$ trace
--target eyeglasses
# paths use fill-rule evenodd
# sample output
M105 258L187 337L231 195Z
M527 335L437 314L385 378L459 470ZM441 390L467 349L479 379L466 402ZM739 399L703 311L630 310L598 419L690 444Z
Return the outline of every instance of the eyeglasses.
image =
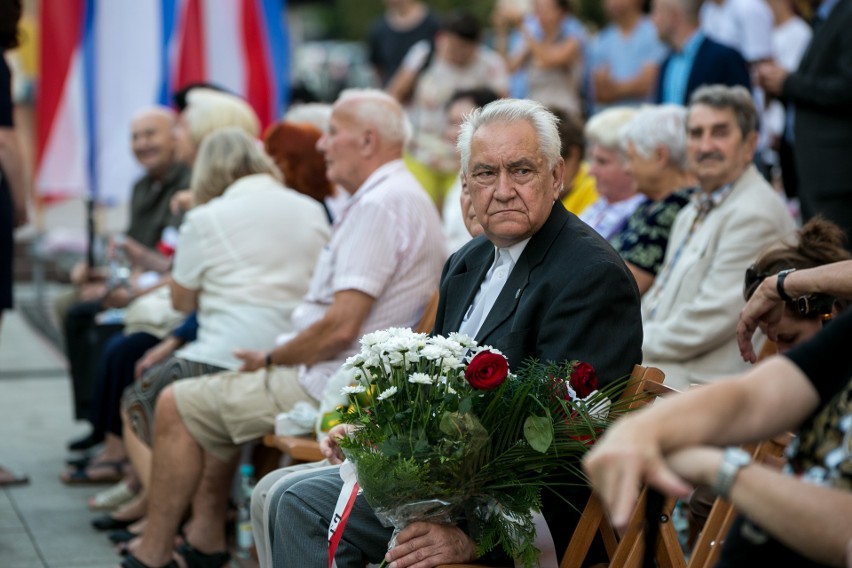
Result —
M743 294L746 301L749 299L756 289L764 279L772 275L774 273L766 272L761 272L758 268L756 264L753 264L746 269L744 283Z

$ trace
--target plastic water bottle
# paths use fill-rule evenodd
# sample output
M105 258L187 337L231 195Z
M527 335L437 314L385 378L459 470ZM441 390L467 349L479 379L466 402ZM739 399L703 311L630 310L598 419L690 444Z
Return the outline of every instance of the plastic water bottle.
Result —
M240 469L239 501L238 503L236 536L237 556L241 558L250 558L253 547L253 539L250 506L252 493L254 486L254 469L252 464L242 464Z

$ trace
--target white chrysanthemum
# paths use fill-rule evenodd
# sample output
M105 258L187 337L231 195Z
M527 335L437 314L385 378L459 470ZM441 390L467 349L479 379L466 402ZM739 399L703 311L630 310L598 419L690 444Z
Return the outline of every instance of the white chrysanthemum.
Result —
M436 361L442 359L446 355L445 350L433 344L428 344L421 350L421 356L426 359L432 361Z
M453 356L448 356L450 357L445 357L442 361L442 367L444 371L451 371L465 368L461 360Z
M389 339L390 335L389 330L377 330L377 331L367 334L361 337L360 342L362 346L366 347L370 347L381 344L385 342Z
M409 377L408 382L416 384L427 384L431 385L434 381L430 376L424 373L412 373Z
M458 332L451 332L449 335L449 339L457 343L463 347L467 349L471 349L477 347L476 341L471 337L465 334Z
M345 395L356 394L362 393L366 391L366 386L358 384L358 385L344 386L341 390L341 394Z
M447 356L453 356L460 357L466 349L458 342L452 339L449 339L442 336L435 336L429 339L429 343L440 348L445 352Z
M396 394L398 390L396 386L392 386L387 389L378 395L378 400L381 401L385 400L391 397Z

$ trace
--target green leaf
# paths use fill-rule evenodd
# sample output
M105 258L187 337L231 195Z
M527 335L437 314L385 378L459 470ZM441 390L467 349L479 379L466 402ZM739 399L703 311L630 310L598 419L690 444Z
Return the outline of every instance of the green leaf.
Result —
M546 417L530 416L524 421L524 437L533 449L545 454L553 441L553 429L551 420Z

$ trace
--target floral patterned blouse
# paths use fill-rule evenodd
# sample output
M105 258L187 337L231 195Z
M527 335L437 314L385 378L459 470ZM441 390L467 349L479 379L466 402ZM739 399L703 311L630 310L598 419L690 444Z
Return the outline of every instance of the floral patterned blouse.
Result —
M610 239L610 243L624 260L654 275L657 274L663 262L671 229L678 212L689 202L690 195L695 191L692 187L676 191L660 201L646 200L637 208L628 220L624 228Z

